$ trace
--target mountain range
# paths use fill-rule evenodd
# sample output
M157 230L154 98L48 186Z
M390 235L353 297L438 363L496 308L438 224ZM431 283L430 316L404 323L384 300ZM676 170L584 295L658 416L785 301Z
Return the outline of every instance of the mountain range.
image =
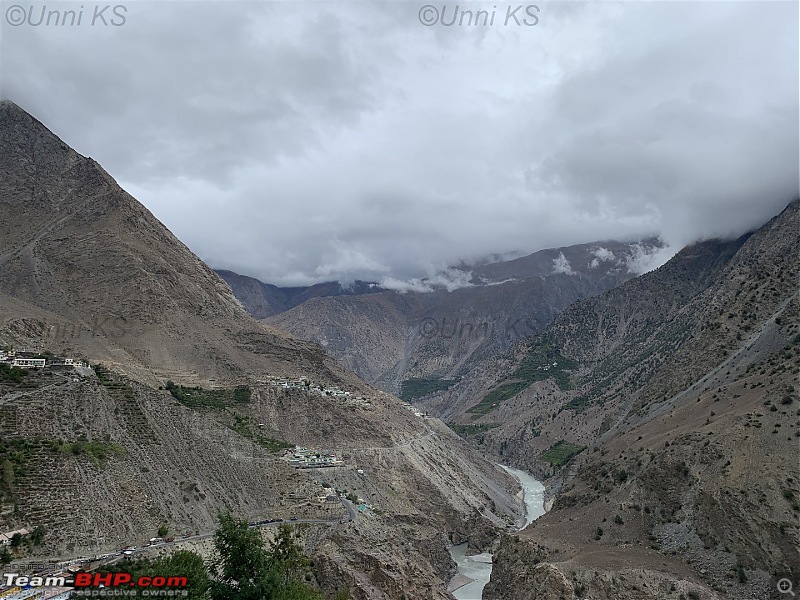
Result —
M663 247L657 238L628 243L609 241L544 250L510 260L473 265L461 264L438 277L418 280L401 289L386 289L361 282L349 289L335 282L297 289L279 289L248 277L220 271L248 312L257 317L279 306L287 308L263 320L266 324L323 346L334 359L375 386L409 400L449 387L476 366L505 352L514 342L539 332L572 302L607 291L635 276L640 268ZM291 300L274 300L279 293Z

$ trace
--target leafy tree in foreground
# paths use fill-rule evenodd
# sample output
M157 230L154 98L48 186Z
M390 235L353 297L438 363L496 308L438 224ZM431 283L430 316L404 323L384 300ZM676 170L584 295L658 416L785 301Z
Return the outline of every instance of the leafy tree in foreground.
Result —
M281 525L276 538L269 550L257 530L249 528L246 521L237 519L229 514L220 514L220 525L214 537L215 545L220 557L211 567L212 575L215 579L211 585L211 600L323 600L321 593L305 582L305 577L309 572L309 562L293 535L290 526Z

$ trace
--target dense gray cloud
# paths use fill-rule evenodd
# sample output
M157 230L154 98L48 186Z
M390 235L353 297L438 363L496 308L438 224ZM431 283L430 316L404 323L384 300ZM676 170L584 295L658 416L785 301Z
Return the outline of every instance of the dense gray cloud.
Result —
M329 2L125 2L123 26L88 26L95 4L49 3L48 9L85 6L82 26L2 25L1 92L34 114L77 150L93 157L207 263L287 286L333 279L375 279L400 287L456 263L498 252L525 251L604 239L633 240L660 234L673 251L702 237L737 235L766 221L798 193L798 8L796 2L652 2L540 3L536 26L503 24L510 4L431 4L447 22L457 8L495 12L492 26L424 26L418 21L423 2ZM4 18L14 2L2 3Z

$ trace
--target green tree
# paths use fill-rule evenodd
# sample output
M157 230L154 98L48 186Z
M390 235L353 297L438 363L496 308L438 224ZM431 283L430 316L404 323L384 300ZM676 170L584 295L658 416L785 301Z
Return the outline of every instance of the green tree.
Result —
M186 576L188 584L187 588L188 598L194 600L199 600L207 598L207 592L211 584L202 557L191 551L182 550L176 552L168 557L158 560L155 567L155 574L167 577L177 576Z
M13 558L7 547L3 546L0 550L0 564L10 564Z
M23 541L23 538L21 534L17 532L12 537L10 541L10 544L12 548L16 548L20 547Z
M211 585L211 600L323 600L322 594L306 582L306 576L310 574L309 563L288 524L281 526L273 543L267 548L258 530L249 528L246 521L235 518L229 514L219 514L220 526L214 536L215 546L219 555L218 561L210 566L215 581Z
M269 560L270 569L280 578L282 584L290 584L309 571L310 562L297 542L291 527L285 524L279 526L277 535L271 546Z
M169 532L168 524L164 523L159 526L159 527L157 531L157 535L162 538L166 536Z
M237 598L259 600L263 594L261 589L268 567L267 554L262 538L257 530L249 528L247 522L235 518L229 514L219 514L220 525L214 536L214 543L220 557L211 567L217 580L211 585L212 597L216 600L224 600Z
M38 546L42 544L46 531L46 529L42 526L38 526L31 531L30 540L34 546Z

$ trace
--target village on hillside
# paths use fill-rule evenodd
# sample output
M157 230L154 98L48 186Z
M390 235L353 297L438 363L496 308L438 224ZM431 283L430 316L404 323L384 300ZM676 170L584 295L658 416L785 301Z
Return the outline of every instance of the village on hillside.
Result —
M371 407L372 403L371 399L365 396L356 396L352 392L333 387L328 387L314 383L304 376L294 379L276 376L267 376L266 379L258 380L258 383L264 383L268 385L285 389L297 389L318 394L323 396L337 398L345 401L349 404L352 404L367 408Z
M24 350L17 350L10 348L0 349L0 364L4 364L9 367L14 367L23 369L36 368L61 367L76 368L89 368L89 363L84 360L76 359L71 357L55 356L48 352L42 353L34 351Z
M344 462L337 457L335 453L311 449L303 447L297 447L292 450L285 451L283 458L288 461L291 466L300 469L311 468L334 467L343 466Z

